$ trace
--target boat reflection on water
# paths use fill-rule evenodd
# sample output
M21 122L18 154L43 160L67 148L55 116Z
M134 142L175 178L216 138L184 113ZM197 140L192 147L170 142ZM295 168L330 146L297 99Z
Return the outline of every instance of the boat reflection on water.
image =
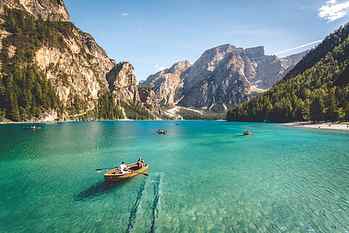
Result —
M101 181L80 192L74 199L77 201L81 201L87 199L96 197L107 193L117 188L119 188L125 184L128 181L114 182Z

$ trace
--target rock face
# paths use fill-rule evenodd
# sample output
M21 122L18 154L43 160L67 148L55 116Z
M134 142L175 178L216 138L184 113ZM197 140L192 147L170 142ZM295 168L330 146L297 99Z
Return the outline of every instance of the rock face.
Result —
M3 114L7 119L18 120L47 119L47 115L54 116L58 119L72 119L84 117L103 118L157 118L157 115L145 107L146 103L142 103L139 94L138 86L133 66L127 62L115 63L96 42L92 36L80 30L69 21L69 15L62 0L1 0L0 15L0 43L1 47L0 68L0 119ZM20 92L14 91L23 87L24 82L24 89Z
M160 117L165 118L169 118L165 116L164 117L164 113L162 109L160 104L160 100L157 95L155 91L151 88L143 85L139 85L141 86L138 86L140 100L144 105L147 109L148 109L153 113Z
M226 44L205 51L197 61L191 67L188 62L184 69L179 69L175 76L176 80L180 80L178 85L168 85L169 74L172 74L171 68L150 76L145 83L151 85L162 101L161 105L170 106L175 104L179 106L198 108L217 112L226 111L228 107L238 104L254 95L262 92L268 89L283 77L286 71L295 65L305 54L301 54L281 59L275 56L269 56L264 54L264 47L249 48L245 49ZM171 93L170 98L167 98L167 93Z
M55 90L64 109L69 109L78 102L82 106L84 110L95 109L98 98L100 93L108 91L108 87L106 75L115 65L111 59L109 59L103 49L99 47L93 38L88 34L82 32L75 28L69 36L64 37L64 44L59 48L55 48L43 46L36 51L34 63L46 74L46 78L52 83Z
M284 72L284 76L290 72L296 65L297 64L309 53L309 50L302 52L285 57L284 57L280 59L282 64L282 65L286 71Z
M69 21L70 16L64 4L63 0L2 0L7 7L15 9L23 10L31 14L36 18L40 18L45 20L56 21Z
M127 62L123 62L114 66L114 67L107 75L107 80L114 99L119 103L124 102L131 104L136 103L140 101L138 90L136 77L133 66Z
M147 80L142 84L146 85L151 86L156 93L157 93L160 100L161 105L166 106L173 106L177 104L177 101L181 98L178 95L181 91L183 84L182 74L191 66L190 62L186 61L181 61L174 64L171 68L163 70L153 75L149 76Z

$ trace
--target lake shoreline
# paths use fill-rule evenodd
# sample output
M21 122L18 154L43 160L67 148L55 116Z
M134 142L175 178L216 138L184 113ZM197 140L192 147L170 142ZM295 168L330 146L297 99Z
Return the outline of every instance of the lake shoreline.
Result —
M18 125L25 124L50 124L65 123L72 122L76 122L78 121L70 120L65 120L63 121L17 121L19 122L13 121L2 121L1 120L0 125L13 125L20 124Z
M322 122L318 123L310 122L293 122L289 123L283 123L282 125L284 126L296 128L304 128L313 129L328 130L347 131L349 132L349 122L337 123L339 122Z
M13 121L0 121L0 125L13 125L20 124L18 125L27 124L58 124L63 123L80 122L91 122L108 121L135 121L132 119L116 119L114 120L102 120L84 121L69 120L55 121L21 121L17 122Z
M99 119L101 120L81 121L72 120L52 121L21 121L17 122L11 121L0 121L0 125L14 125L19 124L17 125L30 124L59 124L63 123L82 122L99 122L114 121L123 122L142 121L154 121L158 122L165 121L182 122L187 121L212 121L223 122L227 122L227 120L221 119L217 120L211 119L179 119L175 120L163 119L145 119L141 120L133 119Z

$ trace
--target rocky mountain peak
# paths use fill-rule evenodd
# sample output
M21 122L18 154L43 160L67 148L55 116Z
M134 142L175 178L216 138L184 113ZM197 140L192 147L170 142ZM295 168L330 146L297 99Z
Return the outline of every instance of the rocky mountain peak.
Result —
M196 63L206 62L209 60L211 60L212 66L213 64L218 62L222 59L223 59L226 54L229 53L236 51L240 50L239 49L232 45L228 44L224 44L224 45L219 46L206 50L197 61Z
M56 21L69 21L70 17L63 0L1 0L2 3L0 7L1 9L5 6L11 9L17 9L26 11L32 15L36 18L40 18L45 20ZM0 12L2 11L0 8Z
M209 76L211 76L218 66L222 61L227 59L227 56L233 55L238 55L243 53L243 49L234 46L229 44L226 44L219 46L206 50L199 58L185 73L183 77L184 81L184 91L188 91L194 86Z
M265 56L265 51L264 46L259 46L255 47L247 48L246 49L237 47L233 45L227 44L223 44L225 45L218 46L207 50L203 53L202 58L206 58L211 59L218 56L223 55L231 54L232 53L236 54L243 55L243 54L251 58L257 58Z
M168 72L173 73L182 72L187 69L191 66L191 63L189 61L185 60L184 61L180 61L175 63L171 68L169 68Z
M249 48L245 49L246 55L253 58L256 58L265 56L265 51L264 46L259 46L257 47Z
M186 107L190 107L206 109L212 111L225 111L230 106L238 104L256 94L265 91L282 78L287 70L294 66L305 54L304 53L295 55L281 59L276 56L270 55L265 55L265 51L263 46L248 48L239 48L229 44L226 44L206 50L195 63L182 70L175 75L174 68L178 66L178 63L174 64L171 68L161 71L147 79L146 83L152 84L154 90L165 105L171 104ZM169 81L176 80L175 83Z
M161 105L166 106L172 106L176 104L178 99L178 95L183 86L182 74L190 68L191 64L189 61L181 61L177 62L169 68L161 71L153 75L149 76L143 84L152 88L157 94L160 101Z

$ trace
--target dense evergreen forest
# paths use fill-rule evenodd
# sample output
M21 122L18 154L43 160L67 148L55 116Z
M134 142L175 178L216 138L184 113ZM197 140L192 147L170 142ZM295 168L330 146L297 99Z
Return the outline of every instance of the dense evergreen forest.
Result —
M227 120L246 121L289 122L294 121L349 121L349 23L329 36L316 48L311 51L303 59L288 75L267 92L244 103L230 110L227 114Z

